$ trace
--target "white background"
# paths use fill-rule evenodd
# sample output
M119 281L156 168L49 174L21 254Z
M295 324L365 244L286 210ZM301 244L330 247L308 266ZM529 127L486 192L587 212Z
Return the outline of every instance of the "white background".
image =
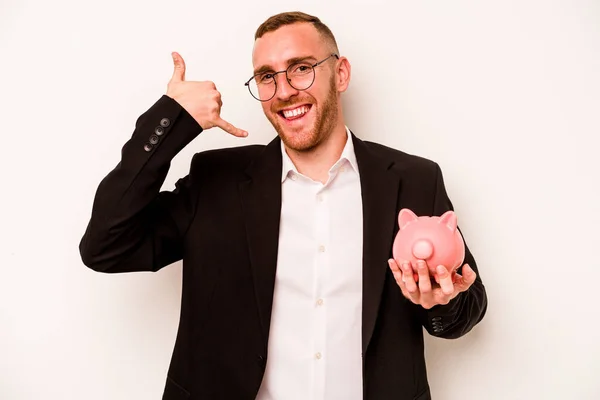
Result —
M217 129L207 131L176 156L164 188L187 173L192 153L206 149L270 141L276 134L243 85L252 71L251 56L254 30L271 14L297 9L317 15L335 32L342 52L353 66L351 87L344 97L348 126L359 136L440 162L464 234L477 260L490 297L487 317L469 335L454 341L427 338L426 348L430 381L435 400L475 399L497 400L520 399L592 400L600 398L600 332L599 328L600 268L600 163L597 155L600 135L600 1L551 0L320 2L263 1L259 2L203 1L1 1L0 6L0 170L0 398L4 400L70 399L103 400L160 399L177 328L180 291L180 263L156 273L105 275L88 270L79 259L78 243L85 229L98 182L119 162L121 146L130 138L136 118L163 94L172 72L170 51L179 51L188 63L187 80L214 80L224 99L223 117L251 134L247 139L236 139Z

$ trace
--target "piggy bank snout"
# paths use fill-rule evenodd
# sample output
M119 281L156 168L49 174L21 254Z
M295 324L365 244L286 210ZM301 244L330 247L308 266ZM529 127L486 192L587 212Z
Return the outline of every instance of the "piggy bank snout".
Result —
M420 259L428 259L433 253L433 245L430 240L424 239L419 239L414 243L412 248L412 252L415 258Z

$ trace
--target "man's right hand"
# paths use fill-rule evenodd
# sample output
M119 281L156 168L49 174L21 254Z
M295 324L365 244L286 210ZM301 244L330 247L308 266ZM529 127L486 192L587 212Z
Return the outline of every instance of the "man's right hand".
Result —
M182 57L177 53L173 51L174 72L172 77L168 84L166 95L177 101L199 124L203 130L209 129L216 126L237 137L247 137L247 132L235 127L230 123L224 120L220 117L220 113L222 105L221 96L214 83L209 81L207 82L185 81L185 63Z

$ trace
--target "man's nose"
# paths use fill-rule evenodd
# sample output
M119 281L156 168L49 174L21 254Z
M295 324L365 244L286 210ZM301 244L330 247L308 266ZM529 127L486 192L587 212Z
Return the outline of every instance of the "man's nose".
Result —
M276 96L278 100L286 101L293 96L298 94L299 91L292 86L289 82L285 73L281 73L276 76L277 81L276 90L275 96Z

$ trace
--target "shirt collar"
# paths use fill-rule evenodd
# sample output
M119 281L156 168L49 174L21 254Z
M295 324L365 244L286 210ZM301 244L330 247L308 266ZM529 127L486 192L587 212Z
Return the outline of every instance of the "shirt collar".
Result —
M334 171L341 167L346 162L348 162L354 170L358 172L358 167L356 159L352 137L351 133L348 127L346 125L347 139L339 160L333 165L330 171ZM284 182L290 171L298 173L296 168L286 151L282 140L281 142L282 162L282 169L281 182Z

